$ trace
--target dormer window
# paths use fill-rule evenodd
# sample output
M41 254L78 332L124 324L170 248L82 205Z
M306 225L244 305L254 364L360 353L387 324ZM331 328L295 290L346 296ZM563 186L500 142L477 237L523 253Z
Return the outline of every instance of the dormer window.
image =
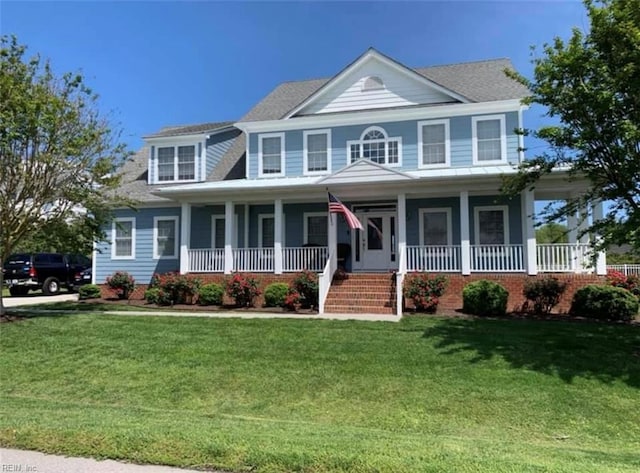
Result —
M380 77L376 76L369 76L364 79L362 86L362 92L368 91L384 89L384 83Z
M375 163L393 166L397 166L401 165L402 141L401 137L389 137L383 128L374 126L365 130L358 141L351 141L347 142L347 147L350 157L350 162L352 163L361 158L368 159Z
M157 182L194 181L196 165L195 161L196 149L195 145L187 145L183 146L157 147Z

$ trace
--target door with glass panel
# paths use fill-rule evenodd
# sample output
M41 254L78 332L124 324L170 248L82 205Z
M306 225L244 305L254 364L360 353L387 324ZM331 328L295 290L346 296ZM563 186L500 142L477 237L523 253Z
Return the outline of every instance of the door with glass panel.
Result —
M365 230L353 232L353 245L355 249L354 262L353 264L354 270L369 271L384 271L398 268L398 264L396 250L397 243L396 238L397 231L395 214L389 213L362 213L357 215Z

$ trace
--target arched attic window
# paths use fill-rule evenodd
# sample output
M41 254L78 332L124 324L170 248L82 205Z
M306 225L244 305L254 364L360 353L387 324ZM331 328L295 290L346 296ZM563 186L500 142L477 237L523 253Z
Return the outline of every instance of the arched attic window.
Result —
M364 92L367 91L377 90L384 89L384 82L380 77L376 76L369 76L364 79L361 90Z
M350 160L352 163L361 158L368 159L376 163L396 166L401 164L401 137L389 137L384 128L373 126L365 129L358 141L349 141L347 145L350 155Z

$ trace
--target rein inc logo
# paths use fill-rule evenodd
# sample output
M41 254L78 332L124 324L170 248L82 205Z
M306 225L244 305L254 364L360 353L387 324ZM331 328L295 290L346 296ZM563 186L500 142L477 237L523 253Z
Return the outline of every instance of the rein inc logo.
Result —
M10 472L15 473L32 472L37 472L37 466L33 465L23 464L0 464L0 472Z

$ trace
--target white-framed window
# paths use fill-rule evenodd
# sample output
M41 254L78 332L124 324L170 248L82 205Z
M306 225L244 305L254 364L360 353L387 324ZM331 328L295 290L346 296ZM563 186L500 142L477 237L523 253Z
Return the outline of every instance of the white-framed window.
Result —
M285 173L285 133L269 133L258 135L258 150L259 172L259 177L266 177L283 176Z
M223 249L225 246L225 217L220 215L212 215L212 224L211 247L213 249Z
M308 244L322 246L328 246L328 214L325 212L309 212L303 214L304 221L303 222L303 240L304 244Z
M158 146L156 149L156 181L160 183L167 182L174 182L195 181L196 177L196 145L190 144L185 145L171 146Z
M419 210L420 220L420 226L419 230L420 238L420 244L423 246L448 246L452 245L452 215L451 208L429 208Z
M275 219L274 214L259 214L258 219L258 244L260 248L273 248L275 239ZM283 213L282 218L282 239L281 246L285 248L285 216Z
M507 162L506 130L505 119L505 115L491 115L489 116L472 117L472 146L473 164L498 164Z
M324 174L331 171L331 130L326 129L324 130L312 130L303 132L303 141L304 145L303 156L303 171L305 175Z
M153 236L153 259L174 259L178 258L178 216L172 216L170 217L154 217Z
M112 259L135 259L136 233L136 220L133 216L129 218L115 218L112 224L112 236L111 241Z
M362 158L370 160L377 163L392 166L401 166L402 162L402 137L389 137L383 128L377 126L373 126L366 129L362 134L359 140L347 141L347 148L349 155L349 161L352 163Z
M418 122L418 163L420 168L441 167L450 166L450 131L449 120L438 120L422 121Z
M508 206L482 206L474 208L475 243L478 245L508 245L510 241L509 234Z

